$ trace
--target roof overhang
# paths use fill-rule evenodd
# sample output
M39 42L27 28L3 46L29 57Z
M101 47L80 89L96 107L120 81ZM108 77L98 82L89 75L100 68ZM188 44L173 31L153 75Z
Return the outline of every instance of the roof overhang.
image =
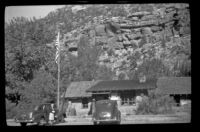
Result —
M145 82L142 82L142 83L137 80L114 80L110 81L104 81L98 82L98 83L87 90L85 91L88 92L93 92L110 91L120 91L135 90L150 89L148 90L153 89L157 88L156 87L156 80L149 80Z
M93 95L98 94L98 95L101 94L110 94L112 92L94 92L92 93Z

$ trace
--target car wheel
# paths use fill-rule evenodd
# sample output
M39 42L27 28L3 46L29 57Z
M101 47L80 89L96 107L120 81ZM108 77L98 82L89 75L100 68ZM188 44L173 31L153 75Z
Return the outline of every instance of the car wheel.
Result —
M21 126L27 126L27 123L21 122L23 123L20 123Z
M41 117L41 119L39 121L39 125L45 125L46 123L45 119L43 118L45 117Z
M95 121L94 120L93 125L97 125L97 122Z

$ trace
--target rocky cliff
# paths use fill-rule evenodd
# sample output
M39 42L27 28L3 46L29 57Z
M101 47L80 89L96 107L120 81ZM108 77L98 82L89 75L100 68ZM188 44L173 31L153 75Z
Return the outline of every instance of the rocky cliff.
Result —
M94 45L99 46L104 50L97 61L98 65L105 65L111 68L118 75L123 72L123 73L127 73L131 70L137 70L137 67L141 65L144 60L150 60L156 58L161 59L168 68L172 70L177 60L181 63L186 58L190 58L190 39L190 19L189 4L163 4L165 5L160 7L153 6L153 10L141 10L142 6L140 6L139 10L132 10L136 6L128 5L123 5L126 10L126 15L121 16L104 15L101 14L94 17L87 16L88 20L84 25L78 26L69 32L64 35L63 40L64 44L69 47L69 51L73 53L74 55L78 55L77 51L80 38L83 34L89 37L90 45ZM83 7L78 10L86 10L90 7ZM76 13L79 11L76 9L74 12ZM102 7L105 5L101 5Z

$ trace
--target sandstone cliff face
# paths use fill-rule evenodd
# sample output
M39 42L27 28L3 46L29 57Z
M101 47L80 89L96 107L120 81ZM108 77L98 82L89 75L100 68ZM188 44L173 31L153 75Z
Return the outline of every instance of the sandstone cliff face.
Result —
M129 12L131 5L126 6L127 12L127 16L123 17L119 16L115 16L111 17L100 15L93 18L87 23L73 30L69 33L65 35L64 42L71 48L78 48L77 44L81 35L83 34L87 35L90 39L89 41L91 45L101 46L104 51L99 57L98 63L101 65L105 65L109 67L116 72L118 76L121 72L128 73L130 69L137 70L137 67L141 65L145 59L150 60L154 58L162 59L164 63L169 69L173 69L176 60L184 60L184 58L187 58L190 53L187 55L178 52L182 51L187 50L186 52L190 52L190 24L189 5L185 4L166 4L163 8L158 8L154 7L154 11L142 11L131 13ZM134 66L131 58L134 58L135 64Z

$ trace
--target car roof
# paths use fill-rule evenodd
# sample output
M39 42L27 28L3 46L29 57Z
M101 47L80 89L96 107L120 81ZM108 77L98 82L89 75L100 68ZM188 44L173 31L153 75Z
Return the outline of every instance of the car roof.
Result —
M103 102L107 103L110 102L111 103L115 103L117 101L115 100L99 100L95 102L98 103L105 103Z
M51 105L51 103L44 103L36 105L36 107L40 107L46 105L44 106L49 105Z
M38 104L41 105L49 105L53 103L40 103L42 104Z

